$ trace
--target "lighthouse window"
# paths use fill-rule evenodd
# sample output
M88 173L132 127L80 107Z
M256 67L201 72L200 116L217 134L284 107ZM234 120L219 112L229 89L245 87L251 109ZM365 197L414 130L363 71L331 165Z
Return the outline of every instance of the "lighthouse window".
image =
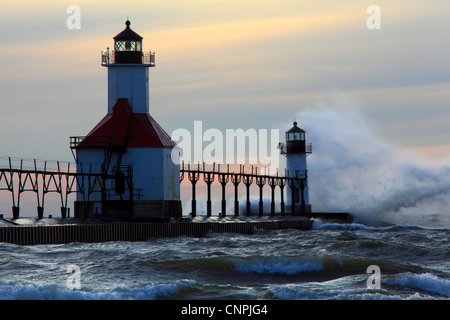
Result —
M141 42L139 41L126 40L122 41L123 40L119 40L115 41L115 50L118 51L141 51Z
M287 133L286 136L286 140L289 141L293 141L294 139L294 133Z
M115 44L115 50L118 51L125 51L125 41L116 41Z
M291 132L286 134L286 140L289 141L301 141L305 140L305 133L303 132Z

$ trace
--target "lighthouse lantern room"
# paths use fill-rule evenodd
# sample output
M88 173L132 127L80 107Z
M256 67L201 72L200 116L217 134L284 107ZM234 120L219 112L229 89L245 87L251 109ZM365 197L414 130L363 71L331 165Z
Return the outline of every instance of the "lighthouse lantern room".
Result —
M114 51L107 49L102 52L102 65L108 69L108 104L107 115L84 137L71 137L71 146L77 165L77 171L86 174L93 172L102 173L102 179L84 182L89 188L77 192L75 207L78 216L95 216L127 218L181 217L180 184L180 168L177 160L171 158L179 156L178 148L171 138L149 113L149 68L155 66L155 56L152 52L142 53L142 37L130 28L131 22L127 20L125 29L114 37ZM90 179L88 174L84 179Z

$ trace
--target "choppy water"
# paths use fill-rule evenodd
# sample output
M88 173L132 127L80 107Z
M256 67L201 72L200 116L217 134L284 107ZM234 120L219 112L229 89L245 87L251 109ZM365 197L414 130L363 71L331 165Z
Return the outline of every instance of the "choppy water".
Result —
M314 229L309 231L288 230L278 231L257 230L251 235L225 234L209 234L202 238L184 237L161 239L150 239L140 242L112 242L108 243L24 246L0 243L0 299L51 299L86 299L91 300L140 299L265 299L286 300L309 299L450 299L450 249L449 242L450 230L398 225L387 227L372 227L360 224L344 225L315 223ZM369 289L367 268L371 265L379 266L381 272L379 289ZM80 268L74 273L67 273L70 264Z

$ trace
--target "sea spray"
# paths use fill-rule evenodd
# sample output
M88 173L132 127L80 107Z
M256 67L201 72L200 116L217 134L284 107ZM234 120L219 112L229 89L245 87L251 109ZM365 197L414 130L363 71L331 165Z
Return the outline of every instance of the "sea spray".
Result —
M332 105L320 105L314 108L307 109L295 115L307 133L308 139L314 145L314 153L308 159L308 172L311 202L315 211L350 212L360 219L384 220L395 223L430 225L436 227L450 227L450 215L447 209L450 205L450 166L428 166L395 149L379 137L363 117L358 113L351 100L340 95Z

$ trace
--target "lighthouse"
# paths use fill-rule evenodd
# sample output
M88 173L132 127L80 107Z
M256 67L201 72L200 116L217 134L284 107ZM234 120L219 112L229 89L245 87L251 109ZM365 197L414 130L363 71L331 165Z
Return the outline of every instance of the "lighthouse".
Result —
M177 217L181 216L180 186L180 172L179 161L173 161L179 154L177 147L170 137L149 113L149 70L155 66L155 52L143 52L142 37L130 28L131 23L127 19L125 29L114 37L114 48L102 50L101 65L107 69L107 113L103 118L85 137L71 137L70 145L77 164L77 172L83 175L83 190L78 190L74 208L78 216L96 216L126 218L146 218Z
M309 202L308 177L307 166L307 157L312 151L312 147L310 143L306 143L305 131L299 127L297 122L293 121L293 127L285 132L285 143L280 145L281 154L286 157L286 176L292 178L297 178L294 180L289 180L286 190L286 198L285 200L287 204L286 209L296 214L311 212L311 205ZM294 202L294 207L291 206Z

